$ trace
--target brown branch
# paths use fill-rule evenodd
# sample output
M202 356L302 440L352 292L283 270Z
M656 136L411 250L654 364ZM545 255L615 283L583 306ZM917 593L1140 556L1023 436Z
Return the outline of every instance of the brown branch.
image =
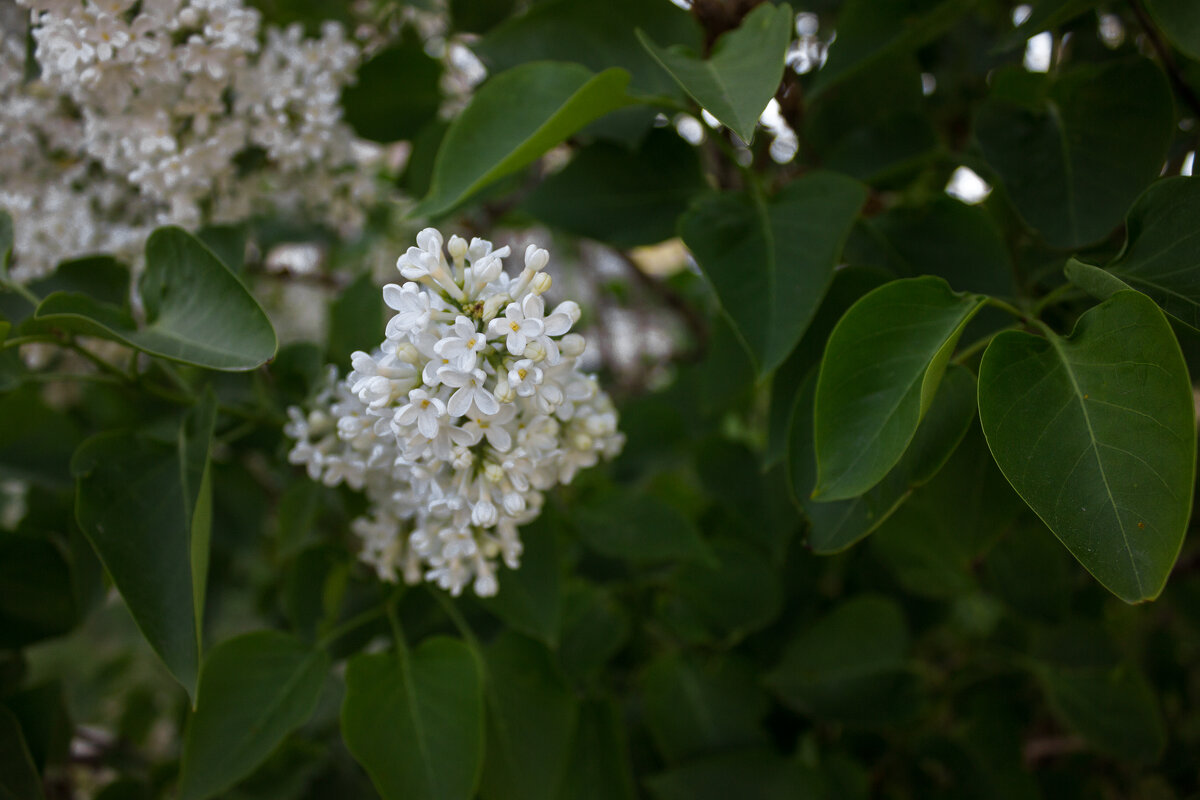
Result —
M1185 80L1170 48L1139 0L1129 0L1129 5L1150 42L1160 58L1175 91L1191 110L1200 119L1200 98Z
M637 284L659 300L665 306L674 311L684 324L690 335L693 345L676 356L676 360L682 363L696 363L703 360L708 351L709 333L706 320L686 299L667 284L647 274L624 251L616 251L628 272Z

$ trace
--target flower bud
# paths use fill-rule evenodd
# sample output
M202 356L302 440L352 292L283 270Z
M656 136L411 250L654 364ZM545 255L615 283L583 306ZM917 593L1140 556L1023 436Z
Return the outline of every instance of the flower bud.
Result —
M497 316L501 309L506 307L511 301L507 294L498 294L489 297L485 300L482 313L482 320L485 322L489 321Z
M457 262L461 262L465 257L468 251L468 244L463 238L456 235L450 237L447 245L447 249L453 259Z
M527 248L525 255L525 260L526 268L536 272L542 269L548 264L549 256L548 251L531 244Z
M571 333L562 337L559 343L560 351L564 357L575 358L582 355L586 347L586 341L583 336L575 333Z
M511 403L514 399L516 395L508 379L507 375L502 373L497 380L497 384L493 392L497 400L501 403Z
M531 360L536 363L543 361L547 355L546 349L540 342L534 341L528 343L522 356Z
M505 475L503 467L495 462L488 462L484 468L483 472L487 480L494 484L498 484L504 479Z
M530 290L535 294L541 295L550 289L552 282L552 278L548 273L542 272L537 272L532 278Z

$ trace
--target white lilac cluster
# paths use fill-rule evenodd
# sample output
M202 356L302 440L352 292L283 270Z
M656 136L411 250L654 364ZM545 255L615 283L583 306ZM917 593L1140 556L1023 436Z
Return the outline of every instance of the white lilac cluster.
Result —
M197 225L241 220L256 212L298 212L353 234L377 193L373 148L356 138L341 118L339 99L363 55L335 22L324 25L319 38L306 38L299 26L261 30L260 13L237 0L17 0L28 9L37 76L26 75L25 30L7 24L0 32L0 206L16 218L16 278L33 279L66 257L99 251L135 256L151 229L163 224Z
M385 285L382 299L397 312L388 322L383 343L372 353L354 352L351 372L341 381L332 370L328 386L307 413L292 407L286 433L296 440L288 458L306 466L311 478L365 490L372 503L370 514L352 525L363 541L362 557L384 580L431 581L457 595L469 582L480 597L497 593L496 562L517 568L522 549L517 527L539 516L545 490L573 479L577 471L617 454L624 443L613 404L592 376L580 372L575 362L584 349L584 337L570 331L581 312L575 301L563 301L547 313L543 297L552 280L544 271L549 253L532 245L526 250L524 271L512 278L501 269L511 249L453 236L445 244L439 231L427 227L396 264L406 283Z

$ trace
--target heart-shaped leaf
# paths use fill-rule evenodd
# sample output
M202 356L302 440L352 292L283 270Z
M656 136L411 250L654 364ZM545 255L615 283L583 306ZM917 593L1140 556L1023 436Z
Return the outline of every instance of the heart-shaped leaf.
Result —
M469 800L477 790L483 757L484 734L483 677L480 665L466 644L447 637L432 637L411 651L355 655L347 664L346 692L341 711L342 735L351 754L367 771L383 800Z
M785 360L806 330L828 286L843 245L867 193L863 185L834 173L816 172L794 181L768 202L751 193L723 193L708 195L697 202L681 220L681 234L714 288L740 339L757 363L760 375L769 373Z
M1133 200L1160 174L1174 126L1173 103L1168 83L1153 62L1143 58L1137 61L1075 66L1053 77L1022 76L1022 82L1033 82L1039 99L1017 103L994 97L981 106L975 120L975 135L985 158L998 175L1018 212L1050 245L1075 248L1104 238L1121 221Z
M1120 255L1102 270L1075 260L1069 262L1066 270L1069 280L1100 299L1105 299L1118 291L1129 288L1140 290L1157 302L1168 315L1194 330L1200 331L1200 227L1195 223L1200 217L1200 179L1188 177L1173 177L1156 182L1141 195L1128 214L1126 225L1127 237L1125 246Z
M78 292L55 292L40 302L34 318L63 329L120 342L156 356L218 370L250 370L273 358L277 345L276 334L261 307L235 276L198 239L179 228L170 227L157 229L146 242L146 268L140 281L140 291L146 312L146 325L140 328L125 308Z
M180 794L182 800L199 800L217 795L251 773L275 749L285 736L308 718L315 706L329 668L329 657L323 650L315 649L292 636L276 631L256 631L221 642L207 654L200 674L195 711L189 723L184 744Z
M830 335L817 382L814 416L814 444L817 462L817 483L811 498L826 502L859 496L882 480L903 456L934 398L944 370L964 327L987 300L982 295L955 293L942 278L927 276L890 282L867 294L850 308Z
M1196 442L1192 392L1182 354L1167 321L1155 304L1141 293L1123 290L1083 315L1069 337L1009 331L994 337L983 357L979 375L979 411L984 433L998 465L1018 493L1083 565L1113 593L1129 603L1157 598L1181 548L1191 510Z
M470 104L457 116L446 133L435 158L430 191L414 210L413 216L434 216L448 211L485 186L524 167L592 121L631 103L625 92L630 74L614 67L595 75L581 65L551 62L535 62L521 65L495 76L476 91Z
M1145 4L1155 21L1173 44L1193 59L1200 60L1200 6L1192 0L1146 0Z
M201 650L201 627L211 525L211 488L207 463L215 417L216 400L210 391L185 419L174 447L144 436L124 433L103 433L82 443L70 465L77 479L76 516L80 527L106 567L144 636L193 699Z
M709 58L704 61L689 53L660 47L639 29L638 37L644 47L692 98L747 143L752 140L758 119L777 90L783 75L785 58L792 34L793 13L788 5L762 4L747 14L737 29L723 34L717 41Z
M42 800L44 796L41 777L36 768L19 721L10 710L0 704L0 796L7 800Z

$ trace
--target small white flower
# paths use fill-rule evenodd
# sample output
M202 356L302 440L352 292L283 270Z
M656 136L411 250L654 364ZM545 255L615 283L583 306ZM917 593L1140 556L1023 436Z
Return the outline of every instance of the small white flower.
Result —
M444 368L438 372L444 384L458 389L451 396L447 404L447 409L451 416L458 417L465 416L473 406L484 416L493 415L499 412L499 404L494 395L485 388L486 375L482 369L475 369L470 372L461 372Z
M543 370L530 359L521 359L514 363L508 374L509 384L518 396L525 397L532 397L543 380Z
M447 413L446 403L422 389L417 388L409 392L409 403L395 411L394 421L396 425L407 427L415 424L420 434L426 438L431 440L436 438L440 429L440 421Z
M426 327L430 323L432 308L430 295L422 291L416 283L406 282L402 287L395 284L388 284L383 287L383 297L386 305L399 312L388 321L385 334L390 339L399 337L411 331Z
M486 336L477 330L474 324L466 317L460 315L456 319L449 335L437 342L434 348L434 352L451 363L458 372L469 372L475 369L479 353L487 346Z
M529 341L538 339L545 332L542 317L543 306L540 297L531 295L526 297L522 303L510 303L505 310L503 318L493 319L489 325L488 334L495 338L506 337L505 347L512 356L522 356Z

